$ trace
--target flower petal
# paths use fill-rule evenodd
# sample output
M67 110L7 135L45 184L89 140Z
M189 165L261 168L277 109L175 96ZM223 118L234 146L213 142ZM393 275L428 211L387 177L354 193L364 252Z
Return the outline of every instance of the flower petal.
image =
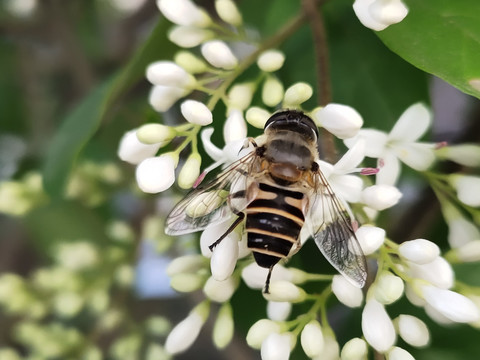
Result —
M379 169L379 171L376 175L376 184L381 185L395 185L399 177L401 169L399 160L393 152L388 151L384 153L382 160L383 164Z
M432 116L430 111L423 103L416 103L405 110L396 123L389 134L389 140L407 142L413 142L419 139L427 130L431 123Z
M364 139L365 143L369 145L365 149L365 156L370 157L377 158L381 157L384 152L385 148L388 138L386 133L378 130L372 129L361 129L355 137L344 140L345 145L350 148L360 139Z
M366 150L365 141L363 138L359 138L355 143L342 157L334 166L336 173L347 173L358 167L358 166L362 161L364 159Z
M201 138L205 152L214 160L217 161L221 160L223 157L223 151L211 142L211 137L214 131L214 127L210 127L205 129L201 132Z
M412 168L419 171L423 171L427 169L432 165L435 160L434 145L425 143L399 143L391 146L392 150L397 156L397 157L407 165Z
M365 338L370 345L376 350L380 352L385 352L395 343L396 337L394 326L383 305L373 299L367 301L362 313L362 330Z

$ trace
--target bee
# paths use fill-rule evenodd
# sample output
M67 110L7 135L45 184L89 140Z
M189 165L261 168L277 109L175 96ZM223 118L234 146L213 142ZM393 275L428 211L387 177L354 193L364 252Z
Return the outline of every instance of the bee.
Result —
M209 225L223 221L232 216L237 216L227 231L209 246L212 251L231 231L244 222L248 245L257 264L261 267L268 269L264 292L268 293L272 270L279 261L296 253L301 247L300 232L305 227L326 259L355 286L364 287L367 274L366 261L354 232L352 219L347 204L337 197L321 171L318 163L319 157L317 147L318 129L313 120L301 111L285 110L273 114L267 121L264 128L265 138L263 145L257 145L253 139L249 139L249 143L253 145L253 150L229 166L214 179L195 189L176 205L168 217L166 223L166 234L177 235L203 230Z

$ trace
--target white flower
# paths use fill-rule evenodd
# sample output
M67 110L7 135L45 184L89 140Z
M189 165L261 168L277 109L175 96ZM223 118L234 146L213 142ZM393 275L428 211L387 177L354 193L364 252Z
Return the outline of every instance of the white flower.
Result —
M178 185L183 189L190 189L198 178L200 174L201 158L200 154L196 153L192 153L187 159L180 172L178 178Z
M177 163L177 159L170 152L157 157L151 157L144 160L137 166L136 173L136 180L138 185L141 190L147 193L156 193L164 191L174 184L175 178L175 168Z
M324 334L324 348L322 352L319 356L314 357L314 360L338 360L340 359L339 354L340 350L339 345L335 338L332 334L328 333Z
M289 358L292 346L292 335L289 333L277 334L279 333L272 333L266 338L262 344L261 349L261 356L262 360L288 360Z
M439 158L446 159L450 160L462 165L472 167L480 167L480 146L473 144L462 144L458 145L454 145L441 147L440 149L437 149L436 154Z
M388 351L387 356L387 360L415 360L413 356L408 352L402 348L395 346Z
M353 138L347 139L343 142L349 147L353 146L358 139L364 139L368 145L365 155L369 157L378 158L383 165L377 175L377 184L384 184L391 185L395 184L400 172L400 166L399 159L410 167L418 171L424 171L435 161L434 148L434 144L416 142L426 131L430 125L431 121L431 113L424 105L419 103L411 106L403 113L389 134L377 130L369 129L363 129L359 131L358 135Z
M209 63L215 67L224 69L228 70L232 69L238 65L238 61L230 49L223 41L217 40L212 40L203 44L201 48L201 52L204 57Z
M159 144L145 144L139 141L136 134L138 129L133 129L124 134L120 142L117 154L121 160L128 162L132 164L138 164L144 160L151 157L155 155L159 149L161 145Z
M227 302L222 305L218 313L213 330L212 339L215 345L218 349L222 349L226 347L231 341L233 337L234 333L234 323L231 304Z
M251 347L255 349L259 349L266 338L272 333L277 333L281 331L281 326L277 322L267 319L261 319L251 326L247 334L246 338L247 344Z
M273 72L278 70L282 67L285 60L285 55L281 51L270 49L272 50L267 50L261 53L257 61L257 64L260 69L266 72Z
M204 294L210 299L218 303L223 303L229 300L235 291L236 287L236 281L230 277L223 281L217 281L213 276L208 279L203 288Z
M457 193L458 199L463 203L469 206L476 207L480 207L480 191L478 191L480 188L480 177L476 176L471 176L455 174L449 176L449 180L452 185L455 189Z
M430 337L429 331L425 323L421 320L414 316L410 315L400 315L397 319L397 325L399 334L404 341L413 346L418 347L424 347L429 343Z
M361 289L355 286L348 281L344 276L340 275L334 275L332 282L332 291L340 302L349 307L353 308L358 307L362 304L363 300L363 294Z
M290 302L294 303L303 301L306 297L305 291L299 287L288 281L282 280L277 281L271 281L269 288L269 293L265 293L263 294L266 299L271 301L284 302Z
M290 314L292 308L292 304L288 302L284 302L268 301L267 306L267 315L269 319L276 321L285 321L288 317Z
M170 107L174 105L176 101L177 101L188 93L185 89L174 87L159 85L154 85L151 89L148 100L150 105L158 112L164 112L171 108Z
M353 108L349 106L340 104L331 103L323 107L316 110L312 113L313 119L321 126L340 139L350 138L356 136L363 124L363 120L360 114Z
M172 276L176 274L185 273L194 273L203 268L205 264L205 259L200 255L187 255L175 258L168 265L166 271L168 276Z
M384 304L390 304L394 302L400 298L403 294L404 290L404 284L403 280L399 277L385 270L375 282L374 291L375 299Z
M174 56L174 60L176 64L177 64L191 74L196 74L204 72L207 70L208 66L202 59L195 55L189 51L183 50L177 52Z
M304 82L298 82L286 89L283 102L284 103L284 107L288 108L290 107L294 107L303 103L309 99L313 95L313 91L312 87L308 84Z
M214 33L210 30L191 26L183 26L175 26L169 31L168 36L169 40L173 43L181 47L186 48L191 48L197 46L213 37Z
M213 278L214 278L218 281L222 281L226 279L231 276L235 267L238 255L238 245L237 241L233 237L227 236L214 248L210 264Z
M399 245L399 254L405 259L414 263L422 265L431 262L440 255L440 250L438 246L434 243L430 241L423 239L414 239L416 240L406 241Z
M305 326L301 333L300 339L301 341L301 345L305 353L308 357L312 358L321 354L324 348L324 339L322 329L319 322L316 320L312 320Z
M189 99L184 101L180 106L182 115L184 116L187 121L193 124L205 126L211 124L213 120L213 116L211 112L206 105L199 101Z
M215 8L217 13L222 20L229 24L236 26L240 26L242 23L242 16L237 7L235 3L231 0L215 0Z
M282 100L284 96L284 88L282 82L277 78L273 76L269 75L263 84L262 91L262 100L264 104L268 106L273 107L279 104Z
M136 134L139 141L145 144L156 144L158 143L163 144L167 143L171 140L176 136L176 131L171 127L160 124L154 123L149 123L144 125L137 129Z
M169 334L165 343L165 350L171 354L176 354L184 351L190 347L196 339L209 314L209 306L207 302L203 302L196 306L187 317L175 326Z
M408 9L401 0L356 0L353 6L355 12L358 18L363 25L376 31L380 31L383 30L390 25L398 23L404 19L408 13Z
M179 25L205 27L211 23L211 20L207 13L202 9L198 7L190 0L157 0L157 5L159 9L166 18L172 22Z
M375 252L384 242L386 233L384 229L377 227L369 225L362 225L355 233L364 255L369 255Z
M365 360L367 357L367 350L368 352L367 343L363 339L357 338L353 338L348 341L343 347L341 351L341 360Z
M368 187L363 190L362 197L362 202L369 207L376 210L380 211L391 207L395 205L399 201L403 194L394 186L383 184L379 185L375 185Z
M223 130L224 139L226 143L231 143L236 141L243 140L247 137L247 125L244 119L241 111L237 110L232 110L229 115L224 125Z
M421 289L423 296L428 304L434 309L447 318L452 321L460 323L464 323L473 322L479 320L480 316L479 308L468 298L458 293L449 290L438 288L434 286L423 286Z
M271 115L268 111L259 107L252 107L247 110L246 115L246 121L251 125L259 129L263 129L265 125L265 124L270 117Z
M231 109L244 110L250 105L255 89L255 84L246 82L248 83L242 83L233 85L229 90L227 96L228 94L228 108Z
M195 78L184 69L175 63L171 61L157 61L149 65L146 70L146 76L149 82L155 85L160 85L170 87L174 87L184 89L189 89L193 87L196 81Z
M376 350L382 353L387 351L395 343L396 337L395 330L392 322L385 310L384 306L374 299L371 299L367 301L362 313L362 331L367 342Z
M253 289L263 289L265 282L269 269L261 267L257 263L252 263L247 266L243 268L241 276L247 286ZM274 268L271 275L271 282L279 281L283 280L288 281L292 281L292 275L288 269L279 264L277 264Z
M409 262L408 265L408 270L407 272L411 277L425 280L434 285L438 287L443 289L447 289L452 287L454 282L454 274L453 270L451 266L444 258L439 256L435 258L432 262L420 265L415 263Z

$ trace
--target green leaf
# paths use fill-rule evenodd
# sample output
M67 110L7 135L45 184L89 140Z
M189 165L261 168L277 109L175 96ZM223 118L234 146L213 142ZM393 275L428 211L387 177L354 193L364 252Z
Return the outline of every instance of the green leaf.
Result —
M480 98L480 2L476 0L459 0L455 1L445 0L405 0L410 12L401 23L393 25L382 31L377 33L380 38L390 49L415 66L424 71L439 77L466 93Z
M111 109L130 88L144 77L145 69L150 62L163 58L171 58L176 47L168 41L166 35L169 24L165 21L159 21L149 38L124 69L113 78L104 82L95 89L66 117L55 135L49 148L43 170L44 188L52 198L61 198L68 180L69 175L79 155L87 143L97 131Z

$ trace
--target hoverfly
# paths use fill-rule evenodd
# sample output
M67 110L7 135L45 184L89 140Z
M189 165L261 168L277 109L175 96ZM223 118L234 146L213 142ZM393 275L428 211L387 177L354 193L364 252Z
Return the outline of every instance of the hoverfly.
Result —
M273 268L279 261L298 251L300 247L300 231L306 226L318 247L328 261L352 283L358 287L364 287L367 274L366 261L353 229L352 220L346 205L334 193L321 171L317 162L319 158L317 147L318 129L313 120L300 111L287 110L276 113L269 118L264 127L265 139L264 144L258 146L253 139L249 140L254 148L251 152L230 165L213 180L195 189L176 205L168 217L166 224L166 233L170 235L178 235L202 230L211 224L220 222L236 214L236 220L219 239L215 239L210 246L211 251L232 231L245 220L248 244L258 265L269 269L265 285L264 292L268 293L270 279Z

